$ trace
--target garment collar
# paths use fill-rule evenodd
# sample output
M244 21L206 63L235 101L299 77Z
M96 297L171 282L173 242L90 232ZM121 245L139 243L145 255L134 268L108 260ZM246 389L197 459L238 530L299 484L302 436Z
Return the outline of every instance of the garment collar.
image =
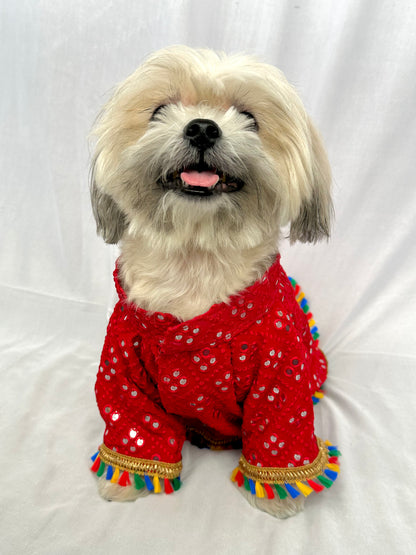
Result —
M119 266L118 261L114 273L114 280L121 304L126 313L125 318L133 318L142 335L151 336L159 345L161 350L171 351L191 351L208 345L215 346L217 342L229 341L253 325L261 325L263 318L272 305L276 303L276 295L279 295L279 283L282 270L280 263L280 255L277 255L274 263L259 280L239 293L230 297L229 302L216 304L203 314L186 321L181 321L171 314L159 312L149 312L128 301L119 279Z

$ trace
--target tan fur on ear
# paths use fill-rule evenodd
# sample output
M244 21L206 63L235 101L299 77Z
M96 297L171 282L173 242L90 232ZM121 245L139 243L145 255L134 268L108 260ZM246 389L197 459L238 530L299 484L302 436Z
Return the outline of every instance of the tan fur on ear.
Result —
M333 214L333 206L331 198L331 172L326 153L319 135L311 122L309 120L310 136L310 145L312 161L312 173L311 196L301 204L298 216L291 222L290 231L290 240L292 243L296 241L307 242L313 243L323 238L328 238L330 233L330 227Z

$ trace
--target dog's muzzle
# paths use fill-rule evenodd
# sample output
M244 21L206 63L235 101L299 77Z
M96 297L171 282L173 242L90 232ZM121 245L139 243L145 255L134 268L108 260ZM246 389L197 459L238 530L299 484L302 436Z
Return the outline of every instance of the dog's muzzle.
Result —
M159 183L163 188L176 191L183 194L200 197L208 197L225 193L230 193L238 191L244 186L244 182L240 179L229 175L215 168L208 166L204 161L204 155L205 151L214 147L222 135L221 128L212 120L199 118L192 120L185 126L183 136L189 143L190 147L198 151L199 163L188 167L185 167L169 174L165 179L160 179Z

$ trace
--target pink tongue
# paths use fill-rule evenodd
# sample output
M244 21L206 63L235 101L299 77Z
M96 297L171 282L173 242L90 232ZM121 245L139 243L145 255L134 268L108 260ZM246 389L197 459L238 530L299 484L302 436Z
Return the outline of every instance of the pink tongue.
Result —
M219 176L215 173L211 171L205 171L201 172L195 171L185 171L180 174L181 179L187 184L191 186L196 186L209 188L215 186L219 180Z

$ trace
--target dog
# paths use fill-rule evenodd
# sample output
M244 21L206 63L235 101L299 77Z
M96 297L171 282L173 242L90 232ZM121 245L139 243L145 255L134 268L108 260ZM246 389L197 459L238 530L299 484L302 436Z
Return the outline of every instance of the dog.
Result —
M174 493L180 486L181 448L187 438L202 448L243 448L239 464L231 480L251 504L281 519L299 512L308 493L330 487L338 471L336 448L314 436L312 394L320 389L326 377L326 360L311 334L307 316L296 301L293 287L280 264L279 243L283 228L288 229L290 241L314 242L329 236L332 213L330 168L322 143L295 90L278 69L247 55L226 56L209 50L175 46L154 53L119 86L99 116L93 132L96 139L91 175L91 199L98 232L107 243L119 243L121 252L114 275L119 299L109 323L95 389L99 408L106 425L103 443L93 458L101 495L108 500L132 500L149 493Z

